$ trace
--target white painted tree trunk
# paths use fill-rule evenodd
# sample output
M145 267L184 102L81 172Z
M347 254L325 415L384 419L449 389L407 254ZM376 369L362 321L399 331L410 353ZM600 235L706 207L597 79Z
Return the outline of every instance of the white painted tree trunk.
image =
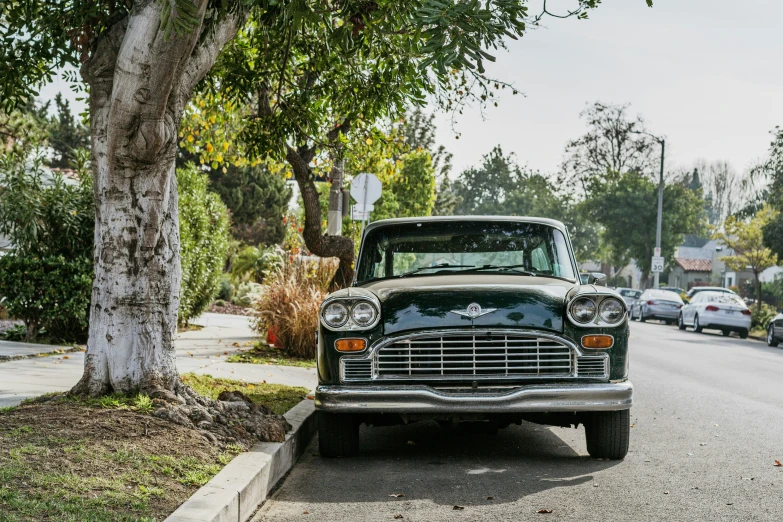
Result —
M110 392L157 391L176 391L179 385L174 349L181 280L177 185L175 171L178 126L185 106L196 84L209 70L222 47L234 36L245 18L242 14L227 14L211 28L197 27L189 34L164 38L160 22L161 2L139 2L129 17L106 32L81 71L91 88L90 106L96 215L95 238L95 278L93 284L89 336L84 375L72 392L83 394L98 395ZM208 0L194 0L203 19Z

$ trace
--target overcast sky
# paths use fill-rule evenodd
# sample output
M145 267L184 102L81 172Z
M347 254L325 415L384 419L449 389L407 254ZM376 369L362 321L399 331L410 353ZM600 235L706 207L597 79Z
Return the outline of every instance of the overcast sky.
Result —
M648 121L651 132L667 136L668 165L688 167L697 159L726 160L741 172L764 156L771 139L769 132L777 125L783 125L783 0L654 0L654 8L648 8L644 0L604 0L601 6L590 14L590 20L545 20L546 28L533 31L519 41L509 43L509 52L500 52L488 72L515 85L525 96L504 92L498 108L489 107L483 121L478 108L468 108L455 125L461 139L455 141L449 115L438 114L438 138L454 155L455 173L480 162L481 156L498 143L531 168L552 173L561 163L565 143L586 131L579 114L589 102L631 103L631 114L640 114ZM40 97L47 99L62 90L73 96L62 82L47 86ZM576 4L576 0L549 0L550 10L561 11ZM531 12L540 5L540 0L531 2Z
M552 173L560 164L566 142L583 134L586 128L578 116L588 102L631 103L631 114L641 114L648 122L650 131L667 137L668 166L689 166L695 159L727 160L740 172L765 155L774 127L783 124L783 0L654 0L654 8L648 8L644 0L604 0L600 7L590 13L590 20L545 20L547 28L533 31L496 56L498 60L488 72L515 85L526 97L504 93L497 108L488 108L483 121L477 108L467 109L456 125L462 137L455 141L448 114L438 115L438 138L454 155L455 172L479 163L482 156L498 144L533 169ZM575 5L575 0L549 0L550 11Z

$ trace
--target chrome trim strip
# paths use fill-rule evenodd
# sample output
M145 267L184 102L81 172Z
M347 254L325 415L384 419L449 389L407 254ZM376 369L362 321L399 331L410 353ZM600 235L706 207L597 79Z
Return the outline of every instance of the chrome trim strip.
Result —
M451 393L424 385L409 386L397 385L338 386L324 385L316 387L315 400L315 409L332 412L439 413L454 413L569 412L605 411L625 410L631 408L633 387L630 381L617 383L594 383L543 385L526 385L504 393L480 394Z

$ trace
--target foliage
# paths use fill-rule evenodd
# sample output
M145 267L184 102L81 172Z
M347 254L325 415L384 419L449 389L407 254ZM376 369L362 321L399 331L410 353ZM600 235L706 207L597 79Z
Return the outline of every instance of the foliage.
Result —
M645 121L640 116L632 117L628 115L629 105L612 105L596 102L579 114L587 122L588 132L580 138L570 141L566 146L565 159L559 181L575 190L576 186L583 195L587 195L610 173L625 174L631 172L652 176L656 171L660 154L656 140L648 134Z
M0 295L6 296L5 306L11 316L24 321L27 333L26 340L32 342L41 333L53 341L82 342L86 339L89 316L89 310L93 273L91 260L83 256L76 256L70 259L60 256L39 257L31 253L13 253L0 257Z
M315 355L315 347L312 334L316 331L320 306L327 293L328 286L336 264L323 259L313 263L300 259L287 264L268 281L268 288L256 305L258 315L253 328L262 335L271 328L280 343L279 348L286 354L295 357L313 359Z
M516 162L512 155L504 155L501 146L496 146L491 152L483 157L481 167L472 167L462 172L453 187L454 193L459 202L454 209L455 214L462 215L496 215L505 213L505 206L506 198L520 183L523 177L522 171Z
M626 264L631 258L635 260L646 279L650 271L652 249L655 244L658 185L642 174L634 171L623 174L609 174L605 181L597 182L593 189L593 197L585 202L588 215L603 227L602 240L611 251L612 256L618 265ZM675 183L664 185L661 245L662 253L668 263L673 262L674 248L681 244L686 233L693 233L704 227L706 218L701 197L683 185Z
M240 283L236 288L235 295L231 300L231 303L236 305L248 307L251 306L260 299L266 287L258 283L248 281Z
M744 271L749 267L753 273L756 281L758 308L761 309L761 283L759 279L760 273L770 267L775 266L778 262L778 256L769 248L763 245L763 227L776 218L777 212L767 204L750 220L743 221L734 216L727 218L724 224L724 229L715 233L712 238L718 240L723 244L734 251L734 255L722 258L728 268L737 271Z
M179 323L187 324L189 320L201 314L209 305L217 290L228 245L229 230L229 220L227 208L218 195L208 191L208 177L194 166L190 165L176 170L179 193L182 281L179 312Z
M0 110L0 152L10 152L20 155L25 156L31 151L41 147L46 142L47 134L45 116L37 110L33 102L29 102L23 107L6 112Z
M752 316L751 329L762 329L766 330L771 321L777 314L776 308L767 304L762 303L761 305L755 308L752 312Z
M90 144L89 129L75 118L71 112L69 100L64 99L59 92L54 99L57 110L57 114L50 124L48 131L48 143L54 152L54 157L49 165L55 168L72 168L75 160L74 150L87 148Z
M239 352L229 356L225 360L232 363L267 364L308 368L312 368L316 367L316 361L311 358L303 358L293 357L286 353L276 346L270 346L262 341L258 341L252 349Z
M766 204L778 212L763 226L763 237L764 245L771 249L773 253L777 255L778 259L783 259L783 129L777 127L772 133L774 137L770 145L768 156L765 161L754 170L752 175L761 180L768 180L767 185L758 195L754 211Z
M248 166L244 167L229 166L224 174L221 170L210 170L210 189L219 194L231 212L232 224L232 236L249 244L279 244L283 241L285 232L282 221L292 194L291 188L287 186L285 178L279 174L272 174L264 164L253 167Z
M0 339L8 341L18 342L23 341L27 338L27 328L23 325L18 324L11 327L0 333Z
M219 282L218 291L216 295L216 300L231 301L234 292L234 288L231 282L230 274L224 274L221 274Z
M252 281L258 283L262 283L269 274L279 269L282 265L283 253L280 248L275 246L263 247L255 247L249 246L242 249L237 256L232 265L231 274L232 278L235 282L246 281Z
M60 256L70 259L81 257L91 258L93 249L94 213L92 182L90 176L84 172L78 182L67 180L58 173L44 170L41 156L25 156L13 153L0 156L0 233L10 240L17 254L43 257Z

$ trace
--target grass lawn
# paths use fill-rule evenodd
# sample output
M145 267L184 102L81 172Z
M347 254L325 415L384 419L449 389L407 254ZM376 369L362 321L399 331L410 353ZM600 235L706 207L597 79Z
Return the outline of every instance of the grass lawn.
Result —
M309 368L313 368L317 365L314 359L309 359L293 357L286 354L279 349L271 346L259 340L253 348L230 356L226 360L227 362L242 363L265 364L293 366Z
M197 489L211 478L237 454L243 451L242 446L211 444L200 432L149 415L154 408L151 400L142 394L134 397L109 396L98 399L82 400L58 396L46 402L31 401L20 406L0 409L0 521L142 521L163 520ZM307 389L265 384L252 384L203 376L184 375L183 380L202 394L214 397L222 390L240 390L254 401L265 404L277 413L284 413L306 395Z
M767 334L766 330L762 328L755 328L757 329L752 329L749 333L749 335L764 338L766 338Z

